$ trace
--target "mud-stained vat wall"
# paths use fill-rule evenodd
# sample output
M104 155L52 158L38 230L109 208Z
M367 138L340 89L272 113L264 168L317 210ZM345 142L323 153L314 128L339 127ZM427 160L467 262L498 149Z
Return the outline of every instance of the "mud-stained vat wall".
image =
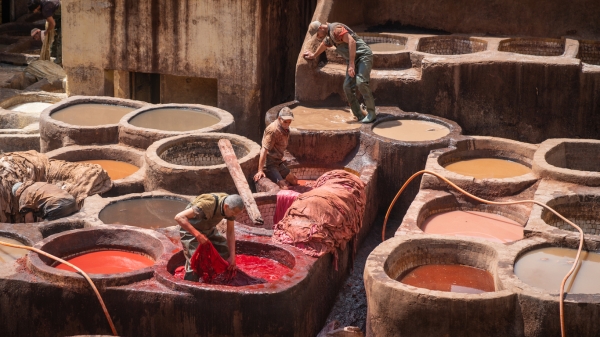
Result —
M68 92L72 94L107 95L133 99L129 90L132 73L153 76L167 75L189 78L193 82L201 78L216 82L216 106L232 113L239 124L246 126L239 132L254 139L259 138L262 116L269 107L290 99L293 92L294 65L308 24L315 8L316 0L270 1L265 0L250 2L242 0L219 2L158 0L154 1L112 0L101 2L90 2L86 0L65 0L62 13L64 41L63 63L69 80ZM164 103L176 97L169 90L162 91ZM173 83L173 77L163 77L157 87ZM211 97L210 101L201 102L208 105L215 100ZM279 29L283 24L287 29Z

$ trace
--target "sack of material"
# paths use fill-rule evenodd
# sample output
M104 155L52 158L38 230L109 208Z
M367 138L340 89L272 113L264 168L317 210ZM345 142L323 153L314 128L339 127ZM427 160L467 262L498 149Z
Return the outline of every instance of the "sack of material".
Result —
M297 247L310 256L318 257L330 252L337 256L337 249L343 250L347 242L351 240L358 232L362 225L362 221L366 200L364 183L355 175L342 170L335 170L326 173L319 178L314 185L314 189L299 196L288 209L283 219L274 225L274 232L272 240L277 243L289 244Z

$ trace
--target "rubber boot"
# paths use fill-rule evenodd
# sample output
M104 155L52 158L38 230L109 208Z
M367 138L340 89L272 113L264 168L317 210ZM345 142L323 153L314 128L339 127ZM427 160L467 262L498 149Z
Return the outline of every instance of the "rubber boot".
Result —
M376 114L374 110L369 110L367 116L362 119L361 122L364 123L370 123L374 122L376 118Z

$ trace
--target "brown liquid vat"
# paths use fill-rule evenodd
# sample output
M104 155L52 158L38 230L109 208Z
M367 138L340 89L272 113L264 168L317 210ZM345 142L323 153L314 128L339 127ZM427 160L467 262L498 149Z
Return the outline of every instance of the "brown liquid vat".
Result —
M410 54L407 49L408 37L393 33L356 32L370 47L373 53L373 69L405 69L413 67ZM329 62L346 66L346 60L336 52L335 48L328 48L325 52L325 59Z
M304 162L323 163L333 164L342 162L354 150L359 146L360 140L360 124L357 129L352 122L343 129L336 129L331 127L332 123L326 122L327 128L321 124L320 130L303 129L294 127L294 121L292 124L287 151L300 161ZM318 103L292 101L275 106L268 110L265 116L265 125L267 126L276 120L279 112L282 108L287 107L293 110L299 107L304 106L310 108L331 108L337 110L343 110L347 108L341 106L331 107L324 106L322 102Z
M366 148L377 149L375 159L380 167L380 175L378 179L378 189L380 196L381 207L388 207L393 198L404 183L412 174L425 168L427 156L433 150L447 147L461 137L462 130L458 124L446 119L430 115L404 112L398 109L383 107L379 109L378 119L372 124L364 125L361 130L362 137L361 141ZM421 141L404 141L383 136L377 133L378 126L390 123L406 123L406 121L422 121L441 130L447 129L449 133L436 139ZM421 178L417 178L417 182L411 183L398 201L395 207L401 213L405 211L414 197L418 192L419 187L417 183ZM429 132L429 127L421 129L424 134Z
M47 109L41 114L40 121L40 146L42 152L48 152L63 147L73 145L95 145L116 144L118 141L118 120L111 124L97 125L90 126L82 125L74 125L57 120L52 117L53 114L76 105L87 104L95 104L116 106L120 106L132 109L138 109L149 105L144 102L115 98L94 96L73 96Z
M468 136L460 140L450 148L433 151L429 154L425 168L442 176L469 192L480 197L497 197L517 194L536 183L538 176L529 170L532 164L537 145L529 144L501 138L480 136ZM520 164L519 168L524 174L501 178L479 178L459 173L452 170L452 166L464 163L469 160L480 160L484 158L506 160L516 164ZM449 189L448 185L432 175L424 175L420 187L424 189ZM496 164L491 165L496 165L495 169L498 176L514 175L515 171L511 169L511 174L499 170ZM495 174L480 170L477 174L490 176Z
M248 181L252 181L252 176L256 173L260 146L247 138L237 135L225 133L202 133L204 134L184 135L165 139L156 142L149 147L145 154L147 166L146 177L144 184L146 192L161 189L180 194L195 195L217 191L229 193L235 193L236 189L230 174L222 158L218 145L219 139L228 139L231 143L243 172Z
M119 142L126 145L146 150L152 143L165 138L187 134L196 133L225 132L235 132L235 125L233 116L227 111L214 107L196 104L163 104L149 107L135 111L124 116L119 123ZM165 111L175 111L175 117L188 119L190 115L195 117L195 113L203 119L209 119L213 122L207 123L191 124L191 130L188 123L164 122L165 130L155 129L161 126L156 123L156 117L163 118ZM145 127L133 125L139 123Z
M74 145L55 150L47 153L48 158L57 159L73 162L78 162L90 160L112 160L127 163L138 168L134 173L121 179L113 180L113 187L102 195L105 197L121 195L132 193L144 192L143 182L145 177L146 165L144 159L144 153L137 149L120 145L90 146L82 146Z
M412 336L461 335L465 329L469 329L469 334L481 336L502 336L523 334L515 315L518 313L515 294L505 288L504 281L498 277L499 264L509 263L502 250L502 245L498 246L479 240L466 240L455 238L412 236L410 237L396 237L385 241L371 252L365 266L364 276L368 310L367 321L367 334L374 336L391 336L405 334ZM470 266L487 271L492 274L496 291L478 294L456 293L419 288L395 281L399 276L416 267L433 264ZM481 319L481 312L495 319Z

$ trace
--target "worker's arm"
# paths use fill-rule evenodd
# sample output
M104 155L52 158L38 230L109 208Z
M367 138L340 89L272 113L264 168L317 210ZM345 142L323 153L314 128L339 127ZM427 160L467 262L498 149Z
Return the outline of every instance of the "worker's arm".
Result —
M349 59L348 70L348 74L351 78L355 76L355 68L356 46L356 42L350 34L344 34L342 40L348 44L349 50Z
M207 237L194 228L188 219L192 219L196 217L196 213L194 212L193 208L189 208L177 214L174 219L182 228L194 236L201 245L208 241Z
M236 242L234 225L234 221L230 220L227 220L227 228L226 237L230 255L228 259L229 265L228 270L234 270L237 268L236 265Z
M325 51L328 46L326 45L324 41L323 41L314 53L307 50L304 52L303 57L308 60L310 60L314 59L320 55L321 53Z
M265 177L265 174L263 170L266 161L266 157L267 151L264 147L261 147L259 158L258 168L258 172L255 174L254 179L256 181L260 180L261 178Z
M47 30L50 31L51 31L55 28L56 24L54 19L51 15L50 17L46 18L47 24L48 22L48 26Z

